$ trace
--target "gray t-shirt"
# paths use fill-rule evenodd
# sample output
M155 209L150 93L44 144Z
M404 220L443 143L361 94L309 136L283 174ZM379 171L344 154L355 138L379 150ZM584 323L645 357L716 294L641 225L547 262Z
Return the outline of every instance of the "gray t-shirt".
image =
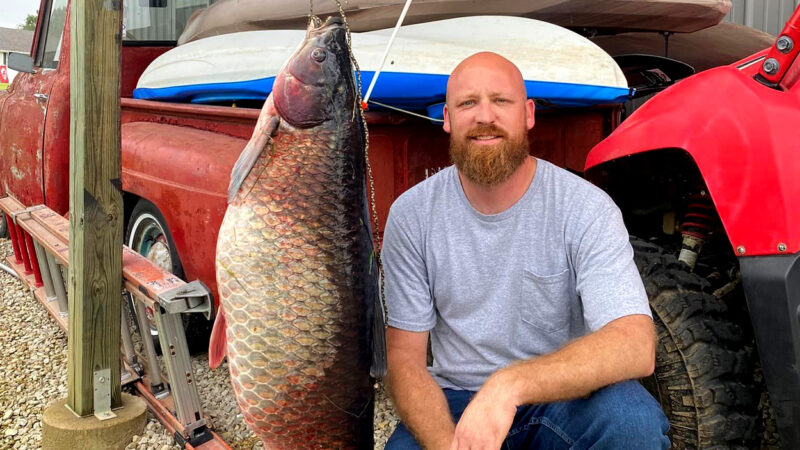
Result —
M441 387L477 391L490 374L514 361L554 352L572 339L599 329L612 320L632 314L651 315L648 302L619 209L603 191L579 177L538 158L536 173L525 195L510 208L496 215L482 215L471 206L463 191L455 167L450 166L405 192L392 205L386 226L382 253L389 326L410 331L430 331L434 361L429 371Z

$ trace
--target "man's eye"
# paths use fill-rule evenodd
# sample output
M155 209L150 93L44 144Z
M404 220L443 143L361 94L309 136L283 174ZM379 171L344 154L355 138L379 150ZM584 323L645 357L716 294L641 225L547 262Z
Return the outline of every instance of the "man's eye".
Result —
M471 106L475 103L474 102L473 100L467 100L462 102L461 102L460 106Z
M498 103L507 103L508 101L507 99L503 98L497 98L495 101Z

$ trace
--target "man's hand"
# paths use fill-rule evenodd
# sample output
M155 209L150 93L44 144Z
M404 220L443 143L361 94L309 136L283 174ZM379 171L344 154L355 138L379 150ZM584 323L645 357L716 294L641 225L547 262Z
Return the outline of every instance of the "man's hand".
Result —
M456 427L453 443L449 449L453 450L496 450L500 448L510 429L517 410L509 385L502 381L502 370L491 376L485 383L469 404L463 413Z
M648 376L653 372L655 349L654 327L651 319L643 315L633 315L616 319L597 331L576 340L555 352L528 360L515 362L490 376L467 407L456 426L455 435L451 450L476 449L499 449L512 425L517 406L569 400L586 396L598 389L616 382Z

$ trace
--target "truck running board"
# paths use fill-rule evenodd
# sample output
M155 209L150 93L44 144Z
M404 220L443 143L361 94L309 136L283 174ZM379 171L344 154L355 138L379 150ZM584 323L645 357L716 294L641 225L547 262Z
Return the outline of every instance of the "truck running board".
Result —
M135 350L123 302L120 325L122 358L121 386L131 385L146 402L153 413L180 445L187 449L210 450L230 450L229 446L213 431L210 420L203 414L181 318L181 313L202 313L209 319L213 307L208 289L199 281L187 283L159 267L123 245L123 287L134 300L135 310L133 314L140 330L149 330L148 312L154 317L167 374L162 373L153 341L147 332L141 339L145 355L138 354ZM64 271L69 265L69 221L43 205L27 208L12 197L0 198L0 213L5 213L14 254L7 258L7 262L31 289L34 295L66 333L68 326L68 297Z

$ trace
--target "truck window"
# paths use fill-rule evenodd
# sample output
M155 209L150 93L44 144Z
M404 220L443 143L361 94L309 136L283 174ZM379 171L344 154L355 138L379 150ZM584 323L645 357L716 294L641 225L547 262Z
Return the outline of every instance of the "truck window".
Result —
M124 0L123 29L124 41L162 41L174 43L179 37L192 13L213 4L217 0Z
M58 64L62 35L64 28L67 9L67 0L53 0L50 5L51 6L42 28L44 34L40 37L40 42L45 44L39 51L37 65L46 69L53 69L57 68Z

